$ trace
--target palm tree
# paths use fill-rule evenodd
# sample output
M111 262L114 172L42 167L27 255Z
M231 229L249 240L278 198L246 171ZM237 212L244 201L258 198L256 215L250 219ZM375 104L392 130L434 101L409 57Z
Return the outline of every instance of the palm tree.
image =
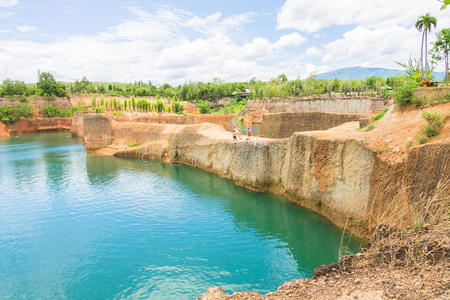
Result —
M420 16L415 25L416 28L421 32L423 32L422 36L421 55L421 66L422 78L423 80L427 80L428 74L428 61L427 56L428 58L427 51L427 36L428 32L431 32L432 28L432 27L436 27L437 22L436 18L427 13L425 16ZM425 49L425 59L424 56L424 47Z

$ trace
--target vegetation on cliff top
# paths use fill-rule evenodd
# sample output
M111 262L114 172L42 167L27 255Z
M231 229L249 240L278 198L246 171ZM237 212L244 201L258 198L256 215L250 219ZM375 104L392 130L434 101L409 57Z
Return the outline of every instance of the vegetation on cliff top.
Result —
M0 122L4 123L5 124L10 124L14 123L20 119L21 118L29 118L34 116L35 114L35 107L29 104L17 104L13 106L0 106Z

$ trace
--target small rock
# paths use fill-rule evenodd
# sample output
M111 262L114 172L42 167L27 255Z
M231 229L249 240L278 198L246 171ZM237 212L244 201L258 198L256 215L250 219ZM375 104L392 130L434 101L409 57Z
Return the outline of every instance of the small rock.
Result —
M360 284L361 282L361 280L360 279L356 279L354 282L354 284Z
M394 147L392 151L393 153L397 153L401 152L401 150L399 146L395 147Z
M406 143L411 142L412 142L415 140L411 137L409 137L406 141Z
M388 144L392 142L392 138L387 138L384 140L385 144Z

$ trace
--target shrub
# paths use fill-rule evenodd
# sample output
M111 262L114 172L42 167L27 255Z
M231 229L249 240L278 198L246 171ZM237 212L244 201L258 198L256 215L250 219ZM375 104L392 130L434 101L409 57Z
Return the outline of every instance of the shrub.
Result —
M0 120L2 123L9 124L15 123L17 121L21 118L30 118L34 116L35 112L34 106L33 106L29 104L17 104L13 106L0 106Z
M117 112L113 112L112 115L119 116L124 116L124 113L119 111Z
M428 140L429 139L420 135L415 135L416 140L420 143L418 144L425 144Z
M443 125L443 121L439 113L432 113L425 111L424 110L422 114L423 118L427 121L427 124L422 126L421 130L424 135L429 138L433 137L438 135L442 125Z
M107 110L103 107L97 107L97 112L100 113L105 113L106 111Z
M71 117L74 115L73 114L72 110L68 109L55 107L52 105L46 105L41 108L41 113L43 117L48 118L56 118L54 117L62 118Z
M210 107L208 103L209 102L203 101L201 101L197 106L199 110L199 111L201 114L205 114L210 113Z
M138 146L138 145L137 141L134 141L127 146L131 147L135 147Z
M172 112L177 113L175 114L180 114L181 112L181 115L184 111L184 105L182 103L175 101L172 104Z
M161 100L157 100L156 103L156 108L157 112L164 112L165 109L164 104Z
M97 104L96 98L94 95L91 99L91 107L94 108L98 105Z
M394 103L400 106L401 107L403 107L411 103L412 103L413 95L413 89L417 87L417 83L411 81L409 82L408 82L404 85L397 88L394 93Z

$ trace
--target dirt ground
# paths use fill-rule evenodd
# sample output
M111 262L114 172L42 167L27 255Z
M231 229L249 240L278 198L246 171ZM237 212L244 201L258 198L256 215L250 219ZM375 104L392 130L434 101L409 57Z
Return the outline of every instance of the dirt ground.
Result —
M232 299L391 299L450 299L450 220L448 219L435 225L427 224L400 230L391 230L384 226L380 226L375 230L373 241L361 253L342 257L337 264L319 267L315 270L313 278L296 280L285 283L275 292L263 296L253 292L236 293L228 296L222 289L217 287L209 289L199 300Z

